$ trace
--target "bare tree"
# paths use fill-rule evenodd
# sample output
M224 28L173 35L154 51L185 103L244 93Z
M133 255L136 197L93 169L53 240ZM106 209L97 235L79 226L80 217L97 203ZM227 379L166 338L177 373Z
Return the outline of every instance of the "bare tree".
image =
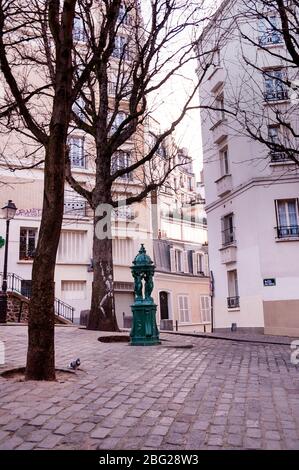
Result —
M265 159L275 162L292 162L299 166L299 132L298 123L299 83L299 44L298 40L299 22L299 1L277 0L273 1L267 0L250 1L240 0L239 14L236 20L242 48L242 57L240 61L240 72L243 68L243 75L242 96L236 96L227 101L228 108L234 113L242 127L242 131L252 139L263 144L267 152ZM244 17L250 28L244 28ZM248 101L244 100L245 95L249 96ZM252 54L253 49L256 53Z
M177 114L152 140L147 132L153 110L153 97L161 94L170 84L173 76L181 76L181 86L183 87L185 66L197 58L191 32L198 32L205 19L203 2L194 2L157 0L146 2L142 13L139 2L133 0L108 2L102 2L101 15L110 19L108 28L103 22L98 33L95 13L79 0L82 37L80 44L76 49L76 62L84 67L90 56L97 52L89 82L78 91L77 107L73 113L74 127L83 131L93 142L95 181L87 187L79 183L72 172L71 157L66 160L66 177L70 186L88 201L94 212L93 264L94 270L92 297L88 328L113 331L118 329L114 308L112 238L108 228L111 224L111 212L107 208L125 207L143 200L163 184L177 164L173 155L163 154L163 141L172 134L187 112L195 106L193 100L199 85L210 65L208 61L199 72L199 78L192 85L181 107L178 106ZM138 183L130 193L124 182L131 174ZM130 159L124 158L123 145L133 140ZM115 182L123 181L122 196L115 190ZM98 227L106 227L106 232L99 234Z
M94 210L106 204L116 207L114 181L134 171L143 182L138 191L121 201L126 205L140 201L165 181L175 163L170 159L164 166L164 173L152 171L157 153L164 139L173 132L188 110L194 107L192 100L196 93L200 80L194 84L177 116L158 136L151 146L140 145L149 114L149 100L167 86L173 76L183 74L185 65L196 57L192 42L187 32L199 27L204 20L204 10L201 2L155 0L147 2L147 21L142 21L139 2L129 1L122 4L120 0L34 0L28 5L22 0L0 0L0 61L4 87L0 105L1 132L18 143L20 168L34 168L40 165L44 170L44 189L42 217L32 274L32 298L30 303L29 338L26 373L26 379L51 380L55 379L54 348L54 280L55 263L63 215L64 187L65 177L73 188L86 198ZM89 328L116 329L113 307L112 239L94 237L94 284ZM95 140L95 187L83 188L75 178L70 167L67 140L71 117L76 125ZM116 152L133 135L138 156L128 164L119 166L113 164ZM111 65L116 58L117 63L113 105L108 95ZM124 42L118 40L120 29L130 24L130 41ZM103 215L95 211L94 229L103 219ZM103 313L101 304L107 293L110 304ZM121 111L125 111L125 118L120 122L117 117ZM203 78L209 65L205 65L200 73ZM13 157L8 163L10 168L14 168ZM122 108L124 99L127 103L126 110Z
M26 372L26 379L47 380L55 380L54 343L54 278L55 262L63 215L63 203L65 176L65 156L67 135L71 113L72 103L84 78L75 80L72 61L73 51L73 26L75 14L76 0L34 0L29 3L22 0L0 0L0 61L4 87L0 110L1 126L16 142L23 140L31 150L23 160L23 166L31 168L42 164L44 169L44 185L43 206L39 237L32 272L32 297L30 303L29 328L29 337Z

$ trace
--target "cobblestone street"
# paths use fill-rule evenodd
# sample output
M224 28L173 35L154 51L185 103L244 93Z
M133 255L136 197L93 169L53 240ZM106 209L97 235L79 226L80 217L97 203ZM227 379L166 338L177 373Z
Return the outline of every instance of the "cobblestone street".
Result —
M56 366L64 369L76 356L81 358L81 369L64 382L45 383L25 382L0 377L0 449L161 449L165 450L236 449L299 449L299 368L290 364L290 349L288 345L274 344L260 344L217 339L188 337L162 334L163 344L157 347L130 347L124 343L100 343L97 339L101 334L73 327L56 327ZM6 343L6 368L24 366L26 356L27 328L23 326L0 326L0 339ZM194 348L170 347L191 344Z

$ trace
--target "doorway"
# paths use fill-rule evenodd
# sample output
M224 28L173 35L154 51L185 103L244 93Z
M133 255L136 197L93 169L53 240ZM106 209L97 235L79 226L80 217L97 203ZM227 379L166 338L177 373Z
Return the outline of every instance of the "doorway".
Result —
M169 318L169 307L168 296L169 296L168 292L162 291L159 294L160 313L160 316L161 320L168 320Z

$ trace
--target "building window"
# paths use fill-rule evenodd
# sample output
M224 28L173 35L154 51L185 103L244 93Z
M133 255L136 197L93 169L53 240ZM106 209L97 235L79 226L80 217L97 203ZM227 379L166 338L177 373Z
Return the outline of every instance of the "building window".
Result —
M131 84L127 83L118 83L116 78L115 80L108 81L108 93L111 97L112 96L118 95L118 98L120 95L122 99L128 100L131 92L132 87Z
M162 144L160 144L157 150L157 154L161 157L165 159L167 156L167 154L165 146Z
M279 144L279 125L271 125L269 126L268 127L268 139L271 144L275 145Z
M229 174L229 163L228 148L226 147L222 149L221 149L219 153L220 158L220 162L221 176L224 176Z
M275 101L284 100L288 99L288 92L286 88L286 75L283 69L275 70L269 70L264 72L265 91L264 95L265 101Z
M220 51L221 50L217 49L214 51L213 58L213 63L214 67L220 67L221 63L221 58Z
M74 168L85 168L86 166L85 158L84 145L84 138L82 137L72 137L69 139L70 159L71 167Z
M175 268L177 272L183 272L183 268L182 251L180 250L175 250Z
M74 103L72 109L72 110L78 117L79 118L84 121L85 119L85 112L84 114L85 106L85 102L83 98L81 97L79 97Z
M112 174L119 170L120 170L128 168L131 164L131 157L129 152L119 151L118 151L113 155L111 163L111 168ZM132 180L132 173L130 172L131 173L126 173L121 176L120 178L124 180Z
M128 9L124 3L121 3L120 8L119 6L118 20L121 24L125 25L129 25L130 23L131 17L129 13Z
M238 283L237 270L232 270L227 272L228 286L228 295L227 304L228 308L239 308L240 305L239 300L239 294Z
M222 92L216 96L216 101L217 117L217 122L221 121L225 119L225 114L224 93Z
M116 94L117 90L117 79L115 78L111 79L110 79L108 83L108 93L110 96L114 96Z
M178 296L179 308L179 319L180 323L186 323L190 322L190 316L189 301L189 297L186 295L180 295Z
M128 40L128 38L124 36L118 34L115 38L115 43L114 48L112 54L113 57L119 59L129 60Z
M197 253L196 256L196 273L202 275L204 275L204 269L203 264L204 262L204 258L203 254L199 253Z
M22 260L32 260L34 257L36 245L37 237L37 232L38 232L36 228L20 228L19 254L19 259Z
M193 182L191 177L188 177L188 187L189 191L193 191Z
M264 18L260 18L259 23L259 44L263 46L267 46L267 45L283 43L283 38L281 33L282 32L278 30L279 26L278 16L274 15L270 15Z
M86 42L87 41L87 37L84 23L83 18L77 16L74 18L73 35L73 39L76 41L82 42Z
M65 263L84 264L88 264L89 260L87 254L87 231L67 230L62 230L59 243L58 250L57 258L58 262Z
M279 162L290 161L290 154L280 150L277 150L277 146L284 146L289 147L288 140L287 131L281 132L281 127L278 125L268 125L268 139L270 148L270 152L271 162Z
M234 214L231 213L222 218L222 226L223 246L228 245L235 242L235 237L234 218Z
M116 115L111 126L111 131L110 129L109 135L111 135L117 131L120 126L127 118L127 114L123 111L119 111Z
M67 280L69 281L62 281L61 284L62 298L69 301L76 300L84 300L86 297L86 281L71 281Z
M206 295L204 296L200 296L200 323L211 323L211 300L210 296Z
M188 250L187 253L187 265L188 273L193 274L195 274L196 273L195 268L195 263L193 267L193 257L194 259L194 264L195 262L195 254L193 250Z
M298 213L298 199L289 199L287 200L276 200L277 216L277 220L278 224L277 229L277 238L284 238L299 237L299 229L298 222L299 218Z

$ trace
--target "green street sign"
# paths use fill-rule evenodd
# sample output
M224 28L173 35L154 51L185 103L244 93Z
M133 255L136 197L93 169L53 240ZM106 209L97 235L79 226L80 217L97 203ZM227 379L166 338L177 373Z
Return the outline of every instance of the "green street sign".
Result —
M0 248L2 248L5 244L5 239L4 238L0 236Z

